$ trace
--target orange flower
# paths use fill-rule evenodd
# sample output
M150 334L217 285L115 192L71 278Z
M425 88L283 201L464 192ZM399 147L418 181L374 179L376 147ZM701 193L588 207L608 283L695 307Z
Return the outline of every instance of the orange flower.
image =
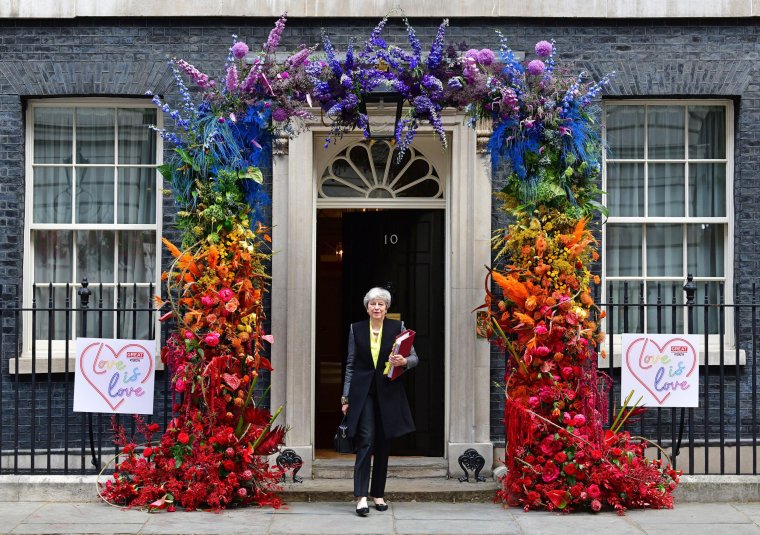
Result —
M536 254L539 256L543 256L543 255L546 250L547 246L547 242L543 234L539 234L539 235L536 240Z
M523 308L526 299L529 294L527 288L521 283L513 277L506 277L495 271L492 271L491 274L494 281L503 291L506 297Z
M585 291L581 293L580 297L581 301L584 305L588 307L593 305L594 301L590 294L586 291Z

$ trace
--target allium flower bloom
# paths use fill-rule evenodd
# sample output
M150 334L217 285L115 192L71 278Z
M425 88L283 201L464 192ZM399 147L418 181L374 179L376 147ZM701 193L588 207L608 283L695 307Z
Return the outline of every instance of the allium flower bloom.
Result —
M249 50L248 45L244 42L238 40L231 48L232 55L237 59L242 59L248 54Z
M485 66L489 66L494 62L496 58L494 52L488 48L484 48L477 52L477 58L479 63Z
M540 60L533 60L528 63L527 69L528 73L535 76L540 76L545 70L545 64Z
M535 52L539 57L546 58L552 55L553 46L552 43L545 40L543 40L536 43L535 48Z

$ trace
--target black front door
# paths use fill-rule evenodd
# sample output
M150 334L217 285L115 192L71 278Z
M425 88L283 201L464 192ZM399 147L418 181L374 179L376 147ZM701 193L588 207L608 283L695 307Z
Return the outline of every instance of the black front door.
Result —
M367 318L362 299L369 288L382 285L390 290L392 297L389 317L401 319L407 327L416 331L415 348L420 358L420 365L406 376L406 389L417 431L395 441L392 446L392 454L435 456L443 456L444 390L444 279L445 275L444 252L444 212L440 210L384 210L342 213L343 247L343 332L347 333L349 323Z

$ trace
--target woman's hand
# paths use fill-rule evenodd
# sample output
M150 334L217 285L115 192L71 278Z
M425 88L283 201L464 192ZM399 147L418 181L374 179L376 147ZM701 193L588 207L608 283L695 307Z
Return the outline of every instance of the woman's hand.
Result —
M341 409L344 415L346 415L349 405L346 402L346 404L342 404L342 405Z
M394 366L399 366L404 367L407 363L407 359L403 356L399 354L395 354L390 357L390 363Z

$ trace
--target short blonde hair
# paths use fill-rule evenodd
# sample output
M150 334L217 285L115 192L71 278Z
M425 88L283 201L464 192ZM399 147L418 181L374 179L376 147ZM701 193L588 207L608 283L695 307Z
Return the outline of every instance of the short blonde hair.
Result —
M374 287L369 290L364 297L363 303L366 310L370 301L377 299L383 300L386 304L386 308L390 308L391 304L391 295L389 291L383 288L379 287Z

